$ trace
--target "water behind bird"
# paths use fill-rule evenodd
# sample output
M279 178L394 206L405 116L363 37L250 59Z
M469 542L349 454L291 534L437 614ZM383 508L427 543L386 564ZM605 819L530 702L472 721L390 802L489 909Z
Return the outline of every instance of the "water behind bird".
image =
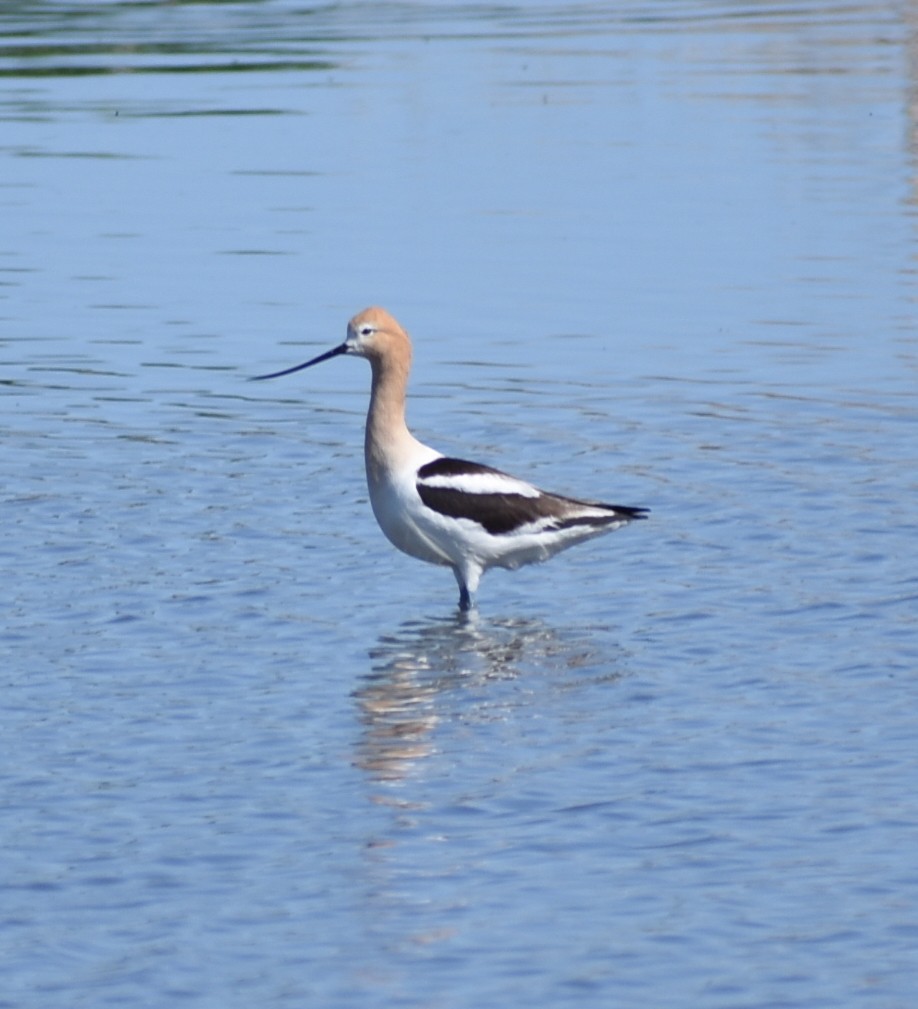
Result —
M915 878L916 457L910 25L896 8L809 2L748 6L699 3L502 7L265 4L34 6L2 12L2 398L4 758L4 997L10 1005L427 1005L906 1006L915 992ZM244 379L301 362L341 342L348 316L380 301L410 329L416 345L410 419L416 434L445 452L490 463L558 491L652 507L652 520L527 571L489 574L477 615L457 616L451 575L396 554L377 531L368 505L360 447L369 378L364 362L342 359L265 386Z

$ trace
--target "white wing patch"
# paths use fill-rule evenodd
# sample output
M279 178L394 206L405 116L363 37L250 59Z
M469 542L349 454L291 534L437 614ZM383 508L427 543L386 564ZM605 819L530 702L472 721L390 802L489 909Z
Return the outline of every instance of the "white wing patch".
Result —
M541 496L541 492L530 484L502 473L492 471L464 472L463 473L439 474L423 477L419 481L428 487L437 488L468 494L489 494L514 495L529 498L537 498Z

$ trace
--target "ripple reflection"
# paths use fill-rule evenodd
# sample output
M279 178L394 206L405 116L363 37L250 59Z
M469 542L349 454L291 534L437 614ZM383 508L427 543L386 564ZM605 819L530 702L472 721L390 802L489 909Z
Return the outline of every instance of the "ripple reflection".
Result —
M444 697L461 690L466 701L478 688L543 672L555 673L601 666L600 678L619 678L619 673L609 673L609 645L597 646L594 628L556 630L537 618L494 618L484 621L475 613L403 622L395 633L381 636L376 647L370 651L371 669L354 693L363 729L357 748L356 764L382 782L403 779L414 765L435 752L434 731L444 715ZM477 708L498 704L491 693L479 701ZM559 680L557 686L571 686L570 680ZM589 679L597 678L595 667Z

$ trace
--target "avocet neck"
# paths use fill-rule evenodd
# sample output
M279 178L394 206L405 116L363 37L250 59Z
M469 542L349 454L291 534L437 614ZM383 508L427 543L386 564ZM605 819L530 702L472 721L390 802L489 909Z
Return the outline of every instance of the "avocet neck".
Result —
M365 434L365 458L368 482L372 488L392 479L394 473L410 465L424 447L409 432L405 417L406 392L411 363L410 345L405 340L404 344L387 348L387 353L371 356L372 384Z

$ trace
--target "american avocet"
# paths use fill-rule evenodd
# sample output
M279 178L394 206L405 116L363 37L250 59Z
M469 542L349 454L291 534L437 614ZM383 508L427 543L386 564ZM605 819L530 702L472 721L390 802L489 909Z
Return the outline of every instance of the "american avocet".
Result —
M369 494L374 514L384 534L397 548L417 559L452 568L460 589L459 608L468 610L483 573L491 567L514 568L546 559L575 544L645 517L648 509L585 501L549 493L491 467L446 456L414 439L405 422L406 391L412 357L412 344L402 326L385 310L372 306L350 320L344 343L300 365L255 378L269 379L291 374L345 353L369 359L372 370L372 386L365 432L365 463Z

